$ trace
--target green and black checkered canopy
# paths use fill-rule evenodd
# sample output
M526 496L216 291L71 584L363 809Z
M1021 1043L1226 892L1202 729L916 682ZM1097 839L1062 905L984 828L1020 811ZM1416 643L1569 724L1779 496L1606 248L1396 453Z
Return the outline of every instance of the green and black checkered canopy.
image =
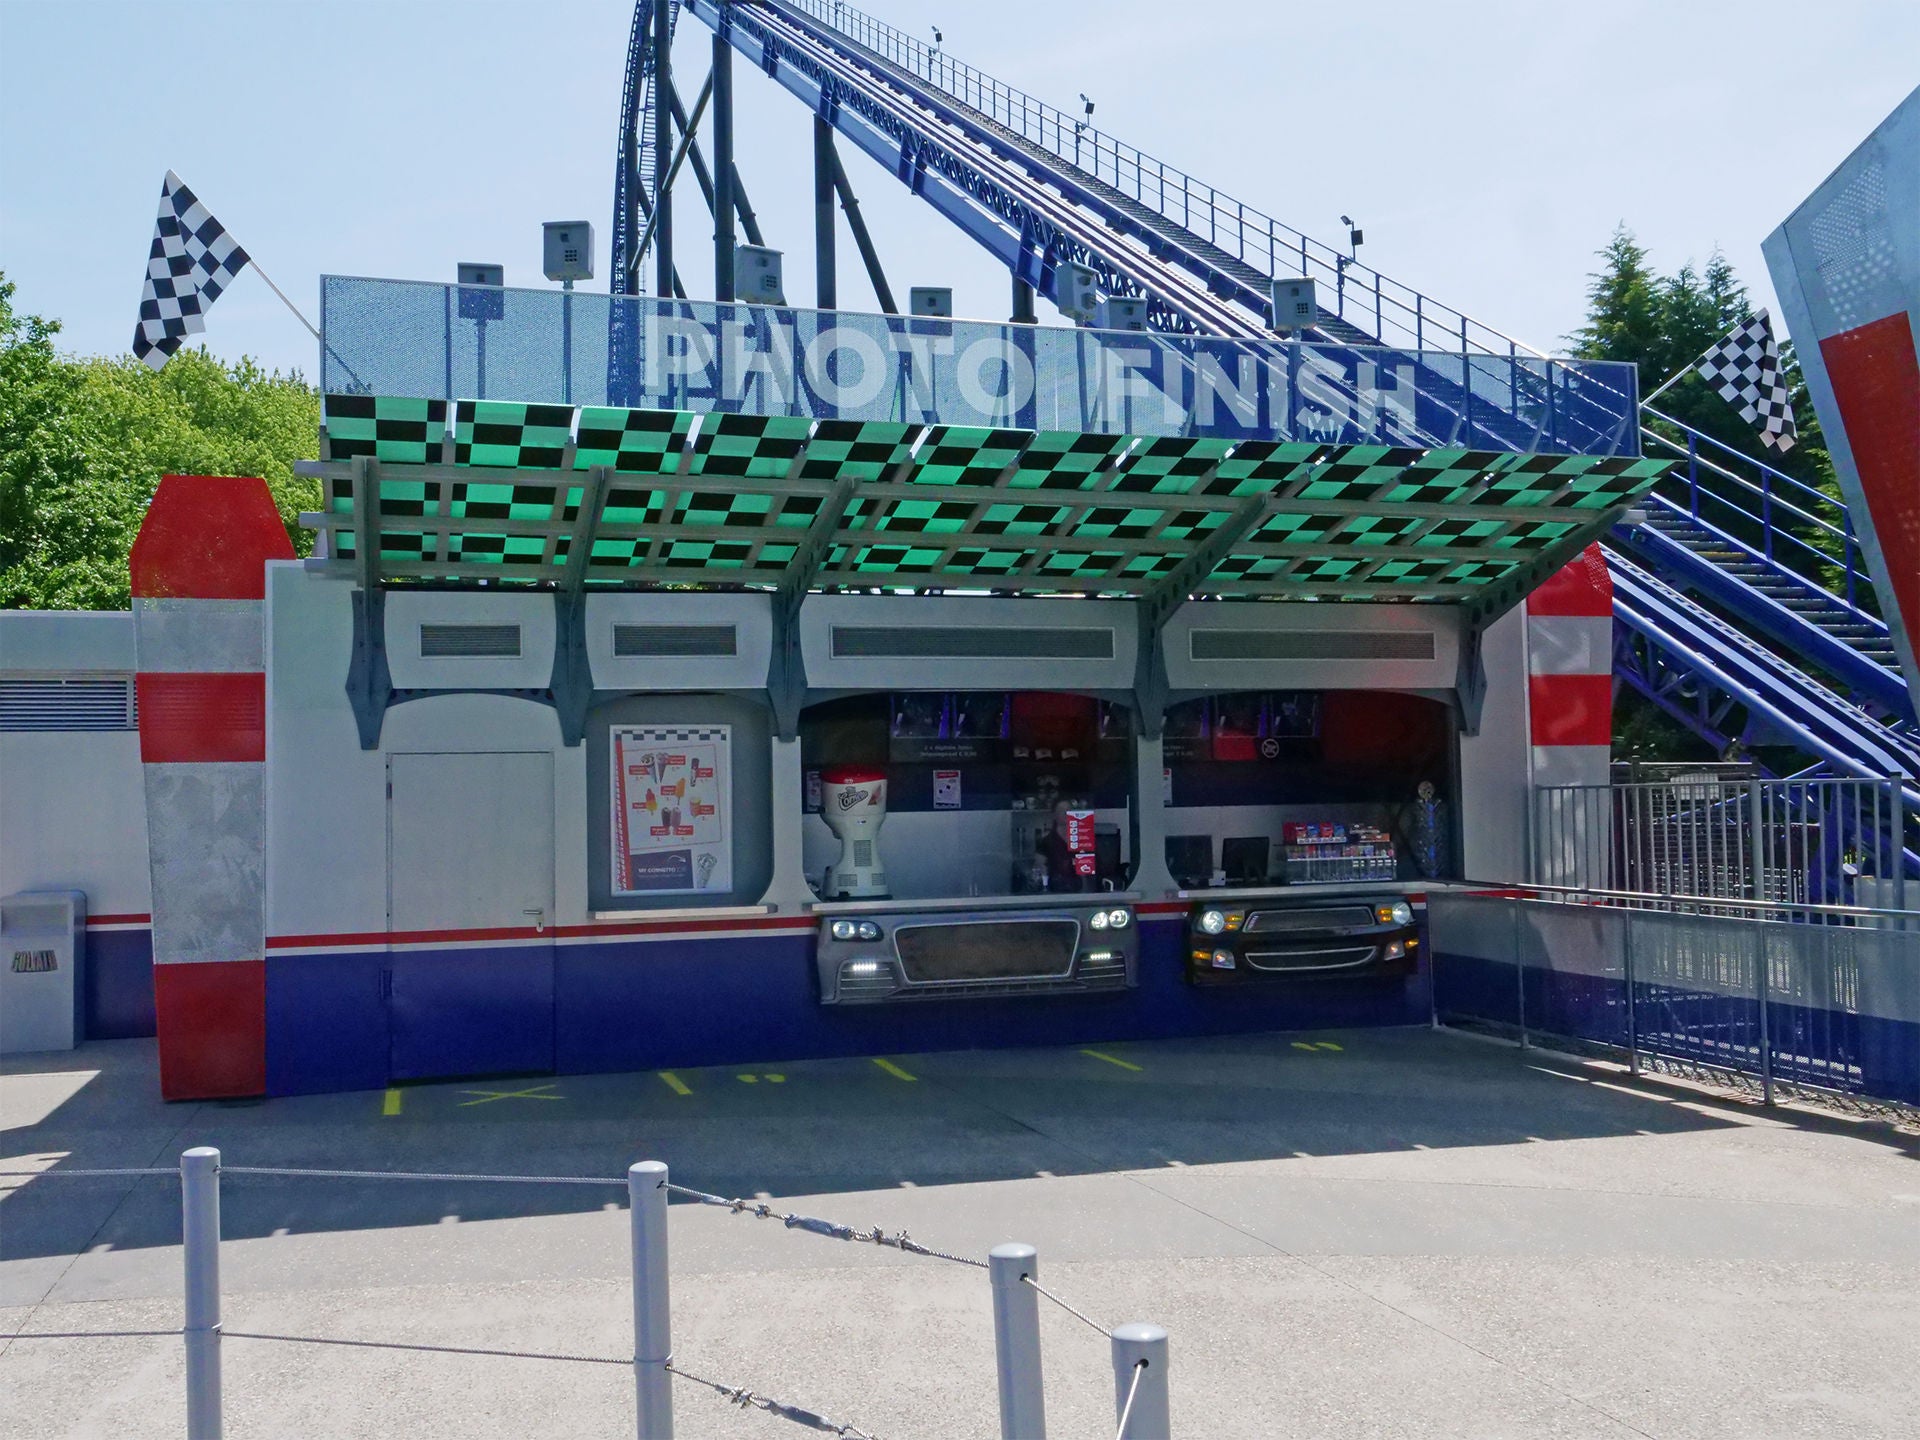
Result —
M586 546L584 584L630 588L762 588L780 585L815 540L805 577L810 588L1142 595L1194 554L1226 548L1186 592L1218 597L1457 601L1563 559L1669 467L1650 459L1116 435L472 400L447 401L326 395L321 461L299 467L323 480L327 508L302 520L328 537L326 565L386 583L436 580L553 585L569 573L575 544ZM362 506L377 506L378 561L361 565Z

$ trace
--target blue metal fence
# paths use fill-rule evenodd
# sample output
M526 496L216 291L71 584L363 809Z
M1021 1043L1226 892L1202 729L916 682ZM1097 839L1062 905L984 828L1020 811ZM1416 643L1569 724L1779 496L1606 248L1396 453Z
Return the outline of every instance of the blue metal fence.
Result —
M1521 892L1437 892L1428 897L1435 1018L1443 1022L1490 1022L1528 1037L1563 1036L1622 1049L1634 1060L1654 1056L1757 1079L1770 1100L1775 1084L1787 1083L1920 1105L1920 911L1777 904L1716 898L1528 887Z

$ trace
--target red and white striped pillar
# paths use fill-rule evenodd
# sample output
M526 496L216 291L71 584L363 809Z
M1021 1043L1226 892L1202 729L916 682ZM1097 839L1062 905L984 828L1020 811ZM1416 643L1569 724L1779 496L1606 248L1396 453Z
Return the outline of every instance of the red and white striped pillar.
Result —
M162 1097L171 1100L258 1095L265 1091L265 564L294 556L269 490L261 479L168 475L161 481L129 556L135 624L139 730L147 815L156 1009Z
M1609 779L1612 691L1612 584L1600 548L1594 544L1533 592L1526 602L1529 673L1528 678L1532 781L1534 786L1605 785Z

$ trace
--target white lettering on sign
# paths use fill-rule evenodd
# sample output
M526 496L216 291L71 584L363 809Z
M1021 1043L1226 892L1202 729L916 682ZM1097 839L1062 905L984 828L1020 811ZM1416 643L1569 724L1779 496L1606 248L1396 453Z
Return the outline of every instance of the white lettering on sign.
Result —
M1295 428L1302 434L1318 439L1336 440L1353 421L1352 408L1348 397L1335 382L1345 382L1345 368L1331 357L1308 353L1300 360L1298 388L1301 402Z
M848 327L831 327L821 331L805 346L805 366L808 383L819 393L836 395L838 405L845 409L860 409L876 400L887 385L887 357L876 340L865 331ZM847 362L841 358L850 354L860 362L859 380L849 383L846 378Z
M742 321L723 321L723 367L728 383L729 398L742 401L749 399L757 376L765 392L757 398L768 408L787 408L793 406L794 338L792 326L777 324L761 327ZM758 343L763 332L767 342L763 345Z
M1254 357L1245 354L1235 357L1237 375L1230 377L1220 357L1202 352L1196 356L1194 379L1194 417L1197 424L1210 427L1215 424L1218 405L1223 401L1233 422L1249 430L1258 424L1258 363ZM1284 398L1278 414L1284 415Z
M1034 401L1036 379L1032 360L1019 348L1009 342L988 338L974 341L961 352L956 367L956 382L963 400L984 416L1015 415ZM989 390L985 378L989 366L999 366L999 383L997 389Z
M959 324L936 331L908 327L902 319L829 325L789 312L744 307L717 319L653 312L646 318L647 392L661 405L748 413L854 417L883 407L895 419L1145 434L1212 434L1332 443L1446 443L1457 423L1450 409L1421 394L1416 356L1275 342L1259 349L1184 336L1113 336Z
M1357 424L1367 435L1388 438L1390 434L1417 435L1415 427L1416 386L1413 366L1407 365L1394 367L1394 384L1390 390L1376 385L1377 368L1371 361L1360 361L1357 367Z

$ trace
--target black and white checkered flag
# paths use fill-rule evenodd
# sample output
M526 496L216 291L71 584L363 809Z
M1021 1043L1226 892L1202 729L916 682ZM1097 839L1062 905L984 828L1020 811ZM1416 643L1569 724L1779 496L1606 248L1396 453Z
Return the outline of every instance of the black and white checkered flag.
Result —
M1696 367L1724 399L1738 407L1743 418L1760 429L1761 442L1784 453L1797 442L1797 429L1767 311L1762 309L1708 351Z
M249 257L175 173L169 171L165 177L132 352L155 370L162 368L188 335L204 331L204 315L234 276L249 263Z

